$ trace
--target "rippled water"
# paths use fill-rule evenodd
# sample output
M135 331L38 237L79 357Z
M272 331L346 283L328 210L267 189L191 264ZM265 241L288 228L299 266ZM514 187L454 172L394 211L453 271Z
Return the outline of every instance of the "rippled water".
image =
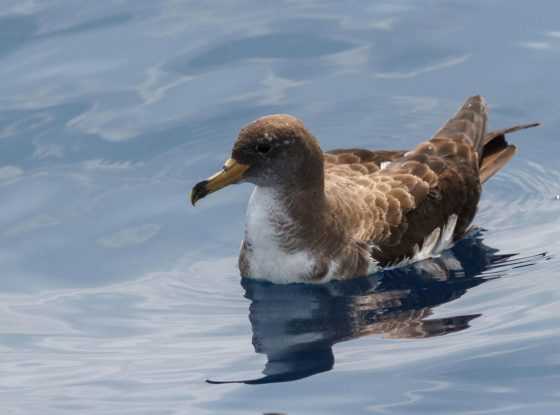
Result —
M0 14L0 396L2 414L172 414L340 413L553 414L560 408L560 200L559 140L560 104L556 92L560 70L560 6L555 1L442 1L318 2L312 1L240 2L3 0ZM486 186L474 232L442 258L351 282L314 286L278 286L239 279L236 263L249 185L218 192L194 210L185 199L190 186L222 164L239 127L258 116L275 112L292 113L303 119L325 147L407 148L434 132L468 95L484 93L492 108L490 127L499 128L522 122L541 121L543 127L511 136L521 150L512 163Z

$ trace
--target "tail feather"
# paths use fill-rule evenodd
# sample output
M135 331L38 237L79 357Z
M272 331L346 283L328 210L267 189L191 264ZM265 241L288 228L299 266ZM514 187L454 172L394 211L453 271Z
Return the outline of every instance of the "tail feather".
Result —
M533 123L529 124L524 124L498 130L487 133L484 139L484 146L496 138L500 136L504 136L504 139L506 134L512 133L521 130L536 127L540 125L539 123Z
M509 162L516 152L516 147L512 145L507 145L506 147L499 151L493 153L487 156L483 157L479 172L480 182L484 183L495 174L503 167Z
M480 159L480 172L479 174L481 183L485 182L509 162L516 152L516 147L508 143L505 136L506 134L533 127L539 126L538 122L530 124L519 125L508 128L492 131L484 136L482 152Z
M470 140L476 151L480 154L484 144L484 139L486 130L487 114L487 107L484 98L480 96L474 96L467 99L463 105L459 110L441 129L437 131L433 138L466 138Z

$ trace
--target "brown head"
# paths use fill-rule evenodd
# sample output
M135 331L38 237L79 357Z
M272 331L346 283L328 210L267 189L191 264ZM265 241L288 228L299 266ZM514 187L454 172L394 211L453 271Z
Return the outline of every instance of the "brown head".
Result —
M191 201L193 205L199 200L209 194L231 184L243 182L249 182L260 186L281 188L286 191L295 191L304 190L308 187L318 188L322 189L324 177L323 172L323 158L321 149L317 141L305 128L301 121L289 115L270 115L258 119L242 128L232 149L231 158L225 162L223 169L207 179L196 184L191 193Z

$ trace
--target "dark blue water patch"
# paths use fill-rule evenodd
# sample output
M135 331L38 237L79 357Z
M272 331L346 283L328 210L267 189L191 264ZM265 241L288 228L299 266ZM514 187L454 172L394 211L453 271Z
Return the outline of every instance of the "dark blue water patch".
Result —
M350 49L356 45L352 43L341 39L323 37L308 33L284 33L280 32L230 41L208 48L196 54L177 57L164 66L166 70L184 73L193 73L204 72L208 70L244 60L260 58L265 59L288 59L293 60L317 58Z
M274 66L276 74L280 77L295 81L307 81L324 76L328 76L332 70L332 63L324 61L312 60L302 60L295 66L292 61L286 60L288 61L277 61Z
M515 105L516 104L503 103L505 104L493 106L492 111L493 115L504 117L504 118L514 120L527 120L531 113L529 108L519 106L519 104Z
M32 40L33 36L37 29L37 22L35 16L23 16L7 15L9 16L0 17L0 59L6 55L13 52Z
M422 70L438 65L442 65L454 59L458 59L468 54L469 50L462 45L448 43L444 37L437 36L438 29L416 17L412 18L405 18L394 31L381 31L371 30L362 34L362 38L370 45L369 62L369 68L376 73L390 73L406 75L415 71ZM434 42L435 37L438 41Z
M37 38L47 39L58 36L68 36L80 34L86 32L98 30L102 30L125 24L132 20L134 16L131 14L123 13L113 15L100 17L89 20L61 29L48 32L42 34Z
M308 33L323 36L327 38L331 37L335 34L339 34L344 38L349 36L349 34L353 32L350 30L344 30L341 26L341 21L340 16L305 17L297 17L293 16L289 17L280 18L275 22L275 26L279 28L289 28L289 32L296 33Z

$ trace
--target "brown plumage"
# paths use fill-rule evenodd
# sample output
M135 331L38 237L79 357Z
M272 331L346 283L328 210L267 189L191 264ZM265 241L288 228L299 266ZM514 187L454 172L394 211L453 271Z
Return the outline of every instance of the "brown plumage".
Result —
M261 118L242 129L224 170L211 178L196 185L192 194L193 203L207 194L231 183L246 181L257 185L248 208L247 228L240 255L240 268L242 276L267 279L275 282L320 281L364 275L378 267L384 267L421 259L427 255L437 254L465 234L475 215L483 183L505 165L515 153L515 147L507 143L505 134L538 125L532 124L486 133L487 108L483 98L476 96L468 99L458 112L431 139L420 144L410 151L371 151L363 149L345 149L322 152L317 141L296 118L285 115L274 115Z

